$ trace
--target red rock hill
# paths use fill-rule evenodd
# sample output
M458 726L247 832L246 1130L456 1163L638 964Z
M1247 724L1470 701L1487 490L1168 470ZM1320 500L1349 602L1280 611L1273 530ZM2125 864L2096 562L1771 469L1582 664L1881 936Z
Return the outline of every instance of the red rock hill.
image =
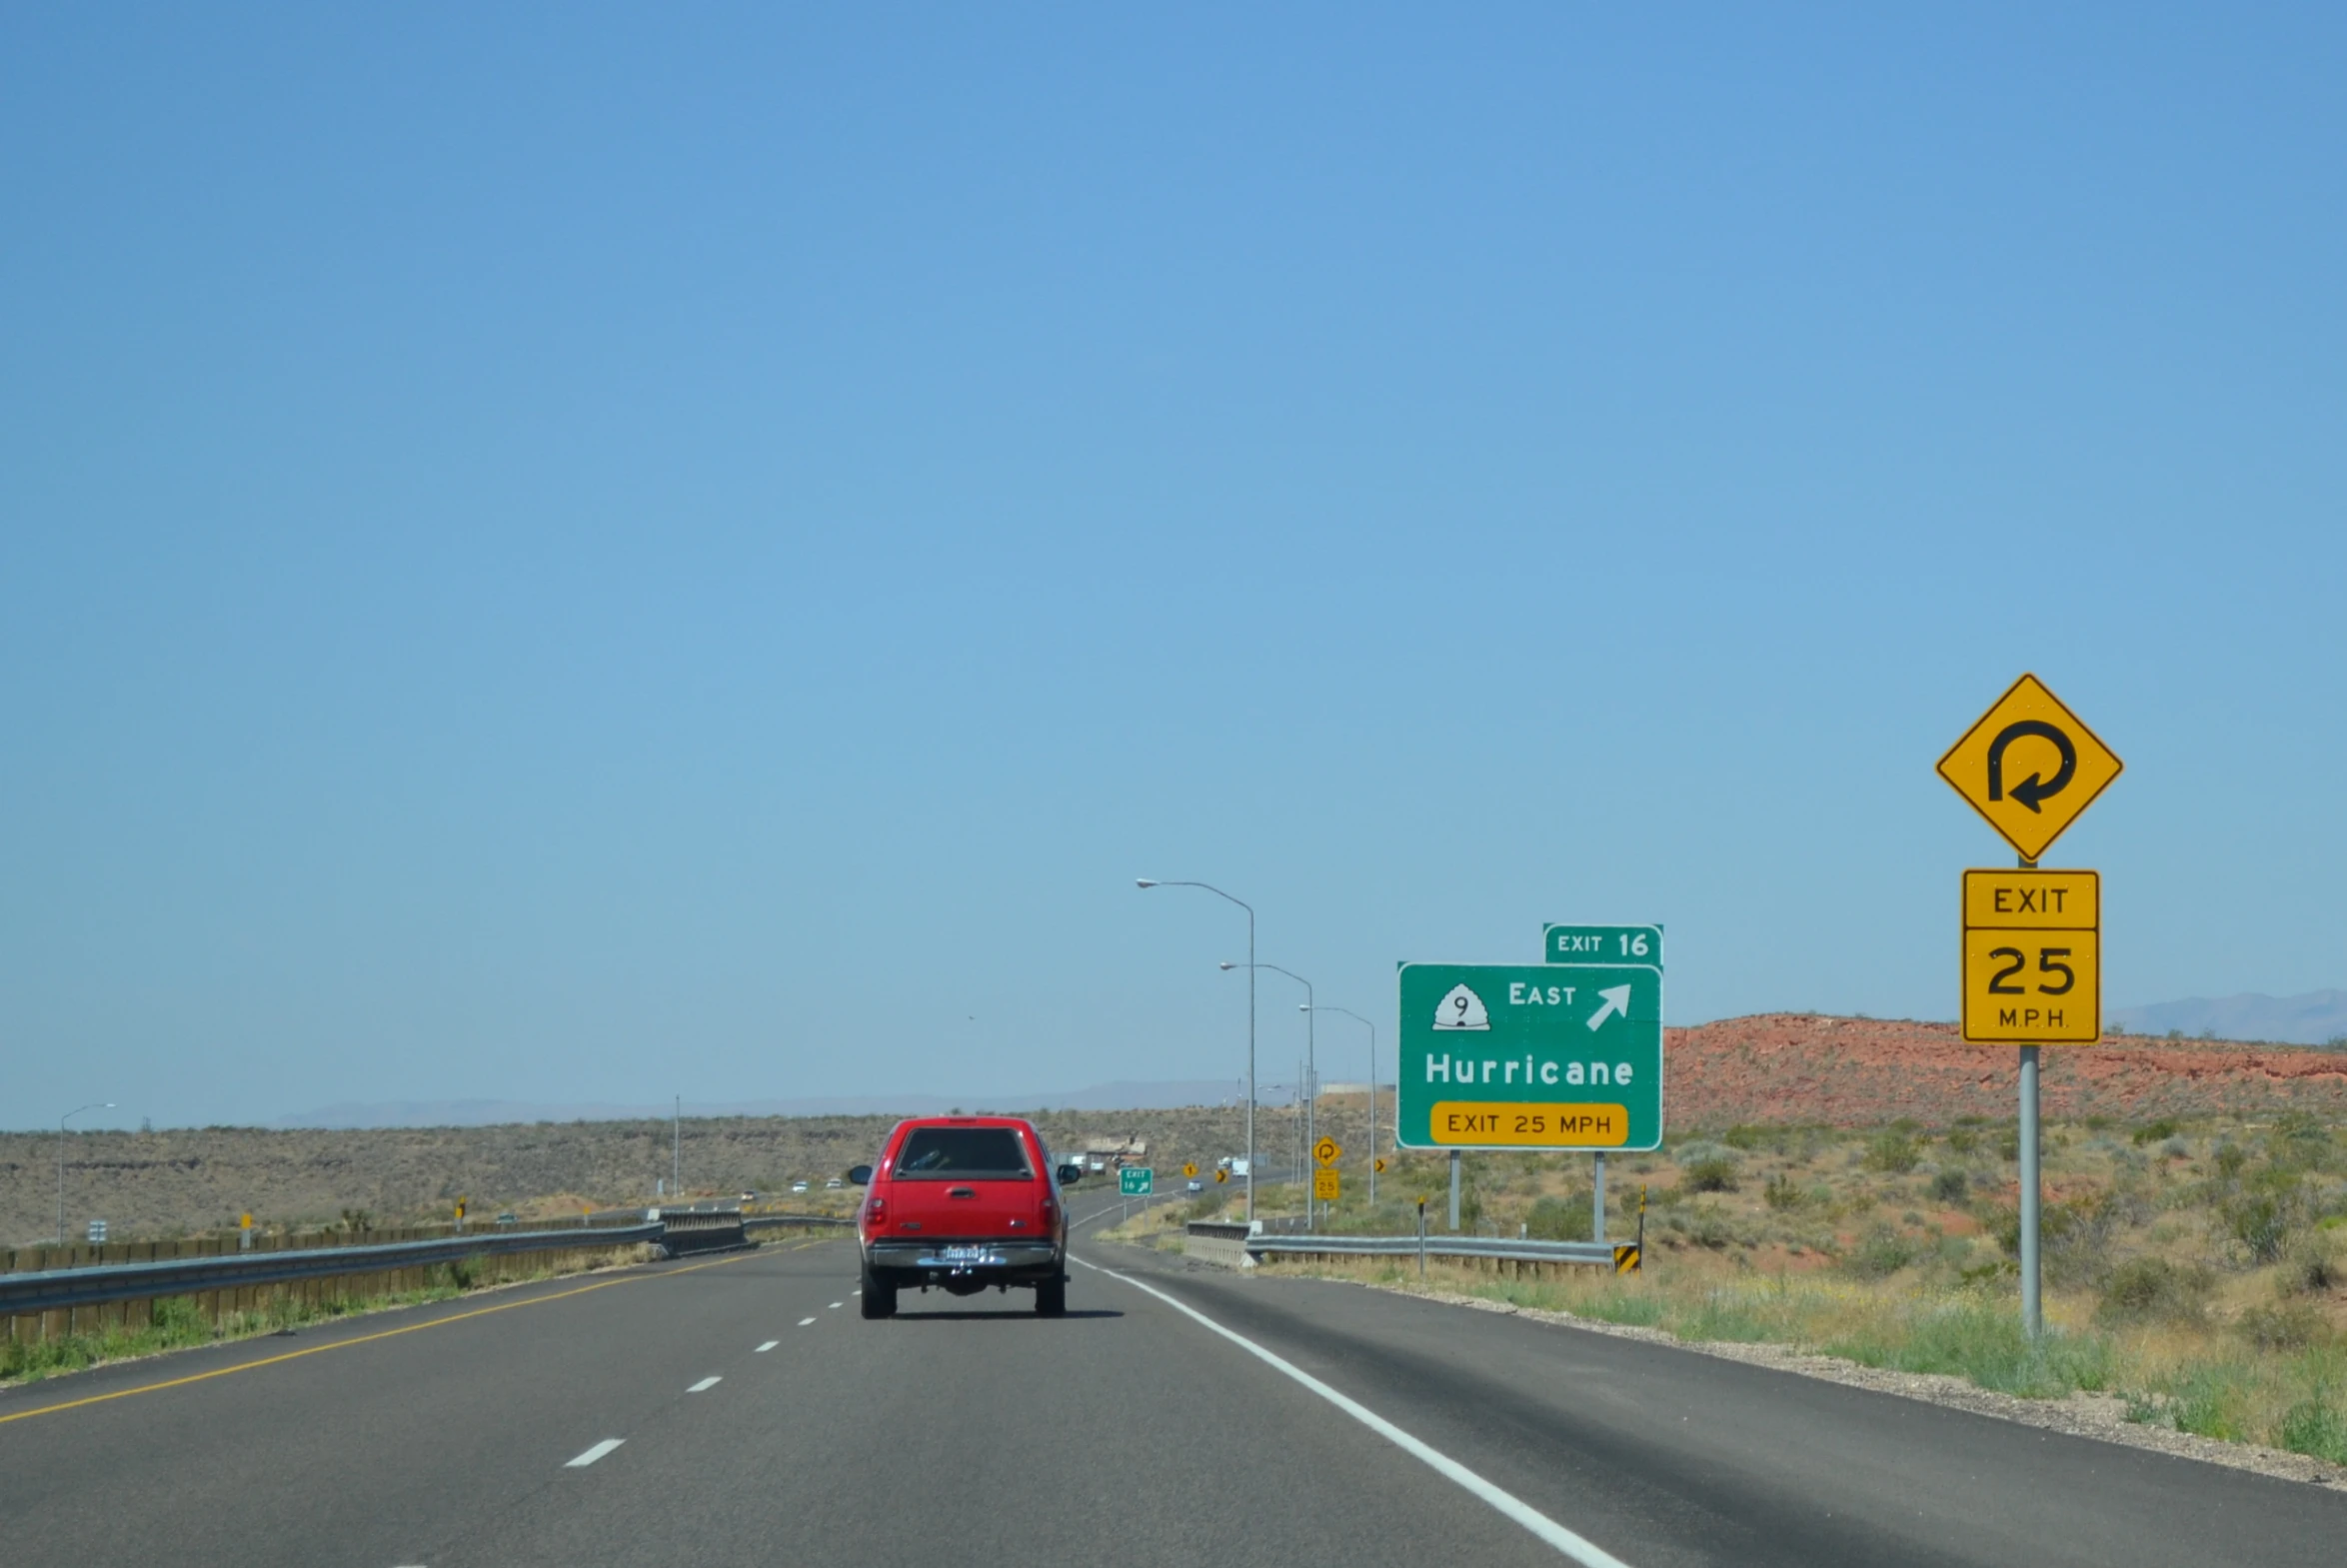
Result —
M2012 1046L1966 1045L1951 1024L1799 1014L1761 1014L1666 1031L1666 1123L1673 1131L1746 1122L1875 1124L1903 1116L1942 1126L1962 1114L2006 1119L2014 1115L2018 1055ZM2347 1052L2218 1041L2113 1036L2094 1046L2048 1046L2043 1049L2042 1112L2049 1120L2100 1114L2128 1120L2201 1114L2263 1115L2290 1108L2347 1116Z

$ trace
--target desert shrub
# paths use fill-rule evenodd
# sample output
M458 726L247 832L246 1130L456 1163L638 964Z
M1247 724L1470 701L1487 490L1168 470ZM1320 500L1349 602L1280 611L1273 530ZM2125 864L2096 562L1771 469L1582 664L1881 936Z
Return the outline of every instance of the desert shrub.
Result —
M2178 1130L2178 1123L2172 1118L2161 1118L2137 1128L2131 1135L2131 1140L2136 1146L2141 1147L2174 1137Z
M1786 1140L1784 1129L1748 1124L1739 1124L1729 1128L1722 1136L1721 1141L1730 1148L1748 1152L1767 1146L1782 1149Z
M2326 1253L2314 1252L2300 1260L2287 1282L2291 1288L2310 1293L2320 1293L2333 1289L2342 1282L2342 1271L2338 1262Z
M1796 1183L1788 1173L1780 1172L1770 1176L1763 1185L1762 1194L1767 1207L1782 1213L1802 1207L1809 1199L1809 1193Z
M1571 1241L1587 1240L1593 1237L1593 1215L1590 1201L1586 1198L1576 1201L1543 1196L1533 1204L1526 1218L1528 1234L1537 1239Z
M2260 1181L2226 1199L2219 1207L2219 1220L2225 1233L2255 1266L2280 1262L2294 1247L2308 1217L2307 1195L2302 1183L2294 1179Z
M2228 1141L2219 1146L2214 1155L2214 1162L2220 1177L2228 1181L2238 1178L2248 1159L2247 1150L2235 1143Z
M1721 1144L1706 1142L1691 1142L1676 1149L1674 1156L1681 1173L1683 1187L1690 1192L1711 1192L1730 1191L1736 1189L1738 1158L1735 1153Z
M2158 1256L2141 1256L2114 1267L2104 1285L2096 1317L2106 1323L2192 1320L2201 1315L2214 1282L2205 1270L2184 1268Z
M1887 1277L1915 1260L1916 1248L1908 1238L1888 1226L1878 1226L1869 1232L1843 1260L1843 1267L1862 1278L1877 1279Z
M2300 1350L2329 1338L2328 1321L2309 1304L2302 1302L2283 1302L2255 1307L2243 1313L2235 1326L2242 1337L2261 1350L2274 1351Z
M1935 1199L1948 1203L1960 1203L1968 1197L1970 1184L1967 1172L1959 1167L1950 1167L1939 1170L1932 1179L1930 1191Z
M2347 1412L2319 1397L2293 1406L2284 1417L2278 1435L2281 1447L2339 1464L2347 1464Z
M1947 1133L1944 1142L1951 1153L1968 1155L1976 1151L1979 1145L1978 1131L1973 1127L1968 1125L1957 1125Z
M2017 1162L2019 1155L2019 1135L2017 1127L2009 1127L2000 1132L1998 1146L2000 1157L2007 1162Z
M1870 1139L1863 1157L1864 1167L1880 1172L1902 1174L1914 1169L1920 1157L1915 1141L1909 1132L1895 1125Z

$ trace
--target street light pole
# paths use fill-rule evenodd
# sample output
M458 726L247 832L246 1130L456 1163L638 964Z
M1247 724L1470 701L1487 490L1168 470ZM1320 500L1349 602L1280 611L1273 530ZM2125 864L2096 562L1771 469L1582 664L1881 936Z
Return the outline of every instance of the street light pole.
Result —
M1368 1151L1370 1156L1369 1199L1373 1208L1376 1196L1376 1104L1377 1092L1375 1064L1375 1026L1373 1021L1347 1008L1331 1004L1326 1010L1340 1013L1362 1023L1368 1032Z
M1256 1091L1255 988L1253 970L1255 943L1255 914L1251 905L1213 885L1199 881L1165 881L1138 877L1137 886L1144 890L1159 886L1187 886L1209 891L1245 910L1248 923L1249 1012L1248 1017L1246 1138L1247 1153L1246 1216L1251 1224L1255 1210L1255 1123Z
M1314 994L1311 982L1277 964L1253 962L1250 953L1249 970L1258 968L1271 970L1287 976L1303 986L1308 999L1301 1009L1307 1014L1307 1058L1302 1076L1307 1096L1304 1105L1304 1147L1308 1150L1315 1141L1316 1077L1316 1057L1314 1052L1312 1019ZM1307 1190L1305 1200L1307 1230L1313 1227L1313 1201ZM1240 966L1229 962L1222 962L1219 966L1226 971Z
M65 1216L65 1166L67 1123L72 1116L94 1108L115 1108L115 1102L94 1102L70 1110L60 1117L60 1138L58 1156L58 1201L57 1244L62 1248L66 1243Z

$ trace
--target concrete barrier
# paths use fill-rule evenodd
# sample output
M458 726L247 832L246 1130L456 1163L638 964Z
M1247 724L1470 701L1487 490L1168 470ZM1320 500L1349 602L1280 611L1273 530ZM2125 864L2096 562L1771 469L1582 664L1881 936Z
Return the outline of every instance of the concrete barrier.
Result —
M1233 1269L1251 1268L1257 1265L1245 1246L1252 1228L1245 1222L1209 1221L1191 1221L1186 1224L1185 1255L1216 1266Z

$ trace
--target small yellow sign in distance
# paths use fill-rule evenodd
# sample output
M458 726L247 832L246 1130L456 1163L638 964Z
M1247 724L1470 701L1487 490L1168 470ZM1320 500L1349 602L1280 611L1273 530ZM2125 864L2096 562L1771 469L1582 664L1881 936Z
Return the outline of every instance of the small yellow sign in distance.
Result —
M2120 760L2033 675L2024 674L1938 763L1937 771L2025 859L2036 860L2124 769Z
M1434 1102L1429 1115L1430 1134L1434 1143L1531 1148L1609 1146L1626 1144L1629 1128L1628 1108L1623 1104L1490 1102L1446 1100Z
M1962 1036L1969 1042L2026 1044L2095 1043L2100 1037L2099 932L2093 929L1973 928L1963 932Z
M1181 1168L1185 1178L1195 1178L1198 1168L1194 1162L1185 1162Z
M1373 1162L1373 1170L1377 1173L1385 1173L1387 1166L1384 1157L1377 1157Z
M1323 1166L1333 1164L1341 1155L1341 1147L1332 1137L1322 1136L1313 1145L1311 1151L1315 1160Z
M1967 928L2045 929L2095 929L2099 927L2099 872L2090 870L2010 869L1972 868L1964 871L1962 924Z
M1323 1168L1313 1172L1313 1197L1318 1200L1337 1201L1340 1194L1340 1174L1336 1170Z
M1227 1169L1221 1168L1217 1168L1214 1174L1214 1180L1218 1183L1225 1183L1228 1179L1228 1173Z
M1613 1246L1613 1254L1617 1275L1640 1270L1642 1247L1636 1243L1620 1243Z

